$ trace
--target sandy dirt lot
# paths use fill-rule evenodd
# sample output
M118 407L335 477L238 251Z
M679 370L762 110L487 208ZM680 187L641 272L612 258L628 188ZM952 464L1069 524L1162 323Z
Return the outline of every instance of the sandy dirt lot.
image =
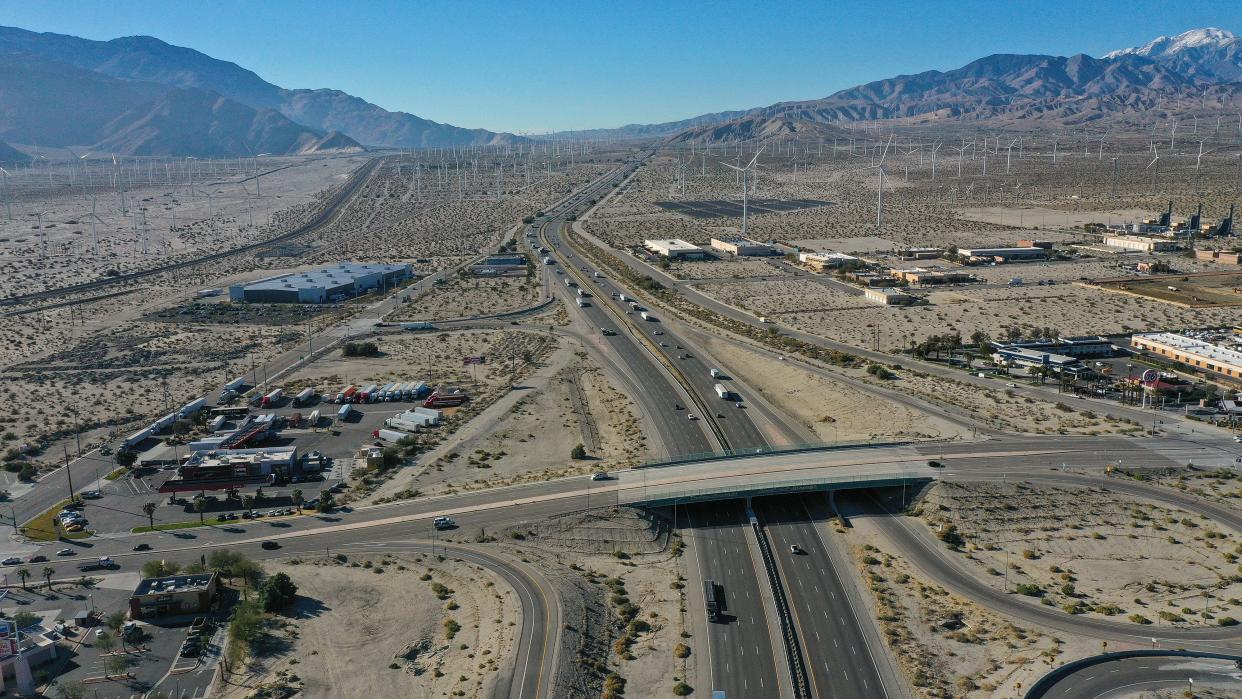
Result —
M1142 431L1142 426L1126 418L1113 418L1105 412L1098 413L1073 409L1066 405L1020 396L1010 390L1003 390L998 382L996 389L990 390L966 383L909 370L898 371L896 379L884 382L889 387L906 391L929 401L966 410L983 423L1004 431L1043 434L1128 434ZM868 381L879 382L873 377L866 377Z
M484 568L453 560L408 555L356 554L341 562L335 558L282 563L269 566L269 573L286 572L299 587L299 598L291 614L275 617L273 652L258 653L247 676L234 675L216 696L229 699L252 696L262 686L284 685L299 688L299 697L338 697L346 686L350 695L381 697L491 697L498 672L511 660L522 619L515 593L500 578Z
M411 320L438 320L469 317L515 311L538 304L542 298L542 284L537 276L527 277L476 277L459 275L404 304L386 319L391 322Z
M1114 616L1155 627L1236 624L1242 616L1242 583L1233 580L1241 548L1238 534L1197 515L1143 501L1122 499L1104 489L1066 489L1014 483L969 484L937 482L924 495L915 507L930 531L958 555L967 568L995 587L1007 587L1037 603L1049 604L1070 614Z
M960 428L897 403L885 400L842 381L837 381L751 351L733 342L719 340L708 342L707 349L735 372L747 385L758 388L766 399L803 423L823 441L862 440L881 438L923 439L962 437Z
M666 271L677 278L689 280L710 279L738 279L773 276L792 276L792 272L786 267L776 264L772 260L782 258L735 258L723 254L719 259L694 261L673 261Z
M886 642L918 697L1020 698L1031 682L1067 660L1099 652L1097 642L1017 624L927 581L907 561L891 553L886 540L865 517L853 517L849 528L835 527L836 534L845 537L869 595L868 599Z

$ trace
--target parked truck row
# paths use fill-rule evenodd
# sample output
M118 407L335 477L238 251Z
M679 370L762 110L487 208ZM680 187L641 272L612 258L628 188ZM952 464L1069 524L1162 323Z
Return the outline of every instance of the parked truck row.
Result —
M417 381L413 382L391 382L383 385L377 384L371 384L364 386L349 385L342 388L331 401L338 404L387 402L394 401L416 400L426 395L429 390L425 382Z

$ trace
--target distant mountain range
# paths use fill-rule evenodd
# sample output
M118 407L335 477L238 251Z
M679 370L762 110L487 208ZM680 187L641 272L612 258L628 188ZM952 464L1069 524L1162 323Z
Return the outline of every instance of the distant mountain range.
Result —
M724 142L796 134L823 136L856 121L903 119L916 123L946 123L987 120L999 126L1041 125L1076 126L1100 120L1122 120L1144 115L1179 94L1212 100L1211 105L1232 104L1242 91L1242 39L1227 31L1209 28L1157 39L1144 46L1114 51L1099 59L1083 54L1068 56L996 54L955 69L898 76L853 87L821 99L780 103L766 107L641 127L649 134L658 134L676 141ZM634 127L593 131L596 137L628 138Z
M0 139L15 143L49 146L83 146L129 154L199 155L242 155L260 152L287 153L358 149L362 146L408 147L501 144L522 140L516 136L437 123L410 114L388 111L336 89L284 89L233 63L145 36L98 41L0 26ZM52 99L47 103L29 99L33 92ZM32 72L22 76L6 68L17 66ZM85 124L73 123L85 115Z

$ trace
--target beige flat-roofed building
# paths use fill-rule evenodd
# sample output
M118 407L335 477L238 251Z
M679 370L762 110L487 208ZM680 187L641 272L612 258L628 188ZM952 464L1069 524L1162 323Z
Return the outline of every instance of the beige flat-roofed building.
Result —
M712 249L738 256L765 256L775 254L775 246L739 236L733 236L724 238L711 238L710 245Z
M654 253L673 259L691 259L702 258L705 254L703 250L694 244L678 239L652 239L644 241L644 247Z
M1235 380L1242 381L1242 352L1218 345L1186 336L1172 333L1148 333L1133 335L1131 339L1132 347L1163 356L1186 365L1217 373Z
M863 297L870 301L884 305L909 305L913 303L917 300L916 296L898 290L887 288L865 288Z
M1103 242L1107 246L1142 252L1159 252L1177 250L1177 245L1175 241L1142 236L1118 235L1114 236L1105 236Z

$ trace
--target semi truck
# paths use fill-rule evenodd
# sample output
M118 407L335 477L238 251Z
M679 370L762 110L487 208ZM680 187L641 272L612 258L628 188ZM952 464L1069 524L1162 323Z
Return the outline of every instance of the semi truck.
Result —
M641 318L645 321L654 321L655 317L647 312L645 311L640 313Z
M375 393L378 391L379 387L377 384L370 384L357 393L355 403L368 403L373 401Z
M223 415L218 415L213 418L209 424L209 431L214 432L219 431L226 421L226 417Z
M293 400L293 404L296 408L310 403L314 398L316 394L315 389L307 387L294 396Z
M321 417L321 413L318 408L310 413L307 419L307 425L312 428L317 426L319 422Z
M337 395L335 401L336 403L341 404L351 402L354 395L357 391L357 387L353 385L346 385Z
M337 421L345 421L351 415L353 408L351 404L347 403L341 406L337 413Z
M543 264L548 265L552 265L553 261L551 257L544 256L542 262L543 260Z
M259 405L264 408L273 407L284 397L284 390L278 388L270 392L263 397Z
M206 403L206 398L204 397L190 402L183 406L178 413L178 417L181 419L187 418L200 410Z
M716 582L712 580L704 580L704 598L707 617L710 622L716 622L720 620L722 610L723 606L719 588Z
M223 390L237 392L241 387L245 385L245 377L239 377L223 385Z
M727 400L731 398L732 393L723 383L715 383L714 388L719 398Z
M711 368L709 373L712 378L718 378L722 376L722 372L716 368Z
M469 396L463 393L442 394L438 392L433 391L423 403L423 407L430 408L437 408L459 406L469 400Z
M626 302L629 300L625 294L621 292L618 296L618 297L621 302Z
M78 565L78 570L84 572L99 570L108 570L120 567L114 560L107 556L102 556L95 560L85 562Z
M589 302L587 302L585 298L577 298L576 301L578 307L583 308L590 306Z
M396 417L385 419L385 425L390 428L397 430L404 430L410 432L416 431L418 429L423 425Z
M377 429L372 432L372 436L381 439L385 441L396 442L404 438L409 436L407 433L395 430L385 429Z

